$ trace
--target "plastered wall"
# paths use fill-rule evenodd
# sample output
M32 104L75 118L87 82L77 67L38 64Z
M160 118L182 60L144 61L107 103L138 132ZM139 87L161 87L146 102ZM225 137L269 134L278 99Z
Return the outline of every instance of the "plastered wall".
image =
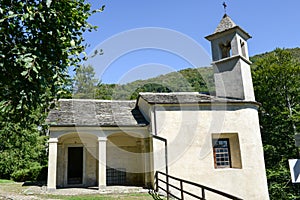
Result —
M168 160L169 174L174 176L192 181L246 199L269 199L268 194L263 154L257 111L255 108L248 107L232 106L227 105L225 110L216 108L198 109L191 107L187 107L177 108L173 106L157 108L156 114L157 134L161 137L166 138L168 142ZM212 136L217 137L216 134L223 134L222 137L228 134L236 134L239 144L239 153L241 165L237 168L215 169L214 162L212 144ZM154 164L154 169L164 171L165 158L163 153L164 147L161 141L153 140ZM208 193L206 198L221 199L221 197L215 197L212 193ZM189 189L197 191L194 187Z

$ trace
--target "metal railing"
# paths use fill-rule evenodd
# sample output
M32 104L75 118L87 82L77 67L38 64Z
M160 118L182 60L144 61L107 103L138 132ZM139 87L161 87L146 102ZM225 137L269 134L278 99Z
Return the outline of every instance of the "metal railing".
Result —
M180 200L184 200L186 194L187 195L194 197L195 199L206 200L206 191L225 197L229 199L236 200L242 200L242 199L224 192L214 189L189 181L174 177L162 172L156 171L155 175L156 181L156 187L155 189L157 193L159 189L160 189L164 191L167 195L168 200L170 196L176 199ZM200 188L202 194L198 195L190 192L183 189L184 184L186 184L194 186ZM173 188L180 192L180 197L177 196L170 191L170 188ZM171 179L178 181L180 186L176 186L172 184L170 184L170 180L173 180ZM159 174L163 175L165 178L165 180L159 178ZM161 182L167 187L165 188L159 185L159 182Z

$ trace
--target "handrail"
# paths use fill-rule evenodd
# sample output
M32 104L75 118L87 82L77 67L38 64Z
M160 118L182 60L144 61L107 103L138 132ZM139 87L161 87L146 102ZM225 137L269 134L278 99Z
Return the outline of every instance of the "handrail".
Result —
M156 171L155 175L156 179L156 193L160 189L167 193L167 197L169 195L176 199L180 200L184 200L184 194L190 195L191 196L197 199L204 200L206 200L205 195L205 191L209 191L232 200L243 200L240 198L221 191L196 183L178 178L159 171ZM183 183L189 184L197 187L201 188L201 198L200 196L184 190L183 187ZM159 179L158 174L164 175L165 176L171 179L173 179L180 182L180 188L177 186L173 185L166 181L161 179ZM169 189L171 187L180 191L181 193L181 197L178 197L171 193ZM168 189L162 188L164 187L159 186L159 181L165 184L167 184L166 185ZM167 179L165 180L170 180L168 179Z

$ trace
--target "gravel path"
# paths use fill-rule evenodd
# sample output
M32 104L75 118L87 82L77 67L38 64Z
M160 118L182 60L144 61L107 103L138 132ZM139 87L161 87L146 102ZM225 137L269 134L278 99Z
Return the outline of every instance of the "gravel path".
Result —
M46 188L46 186L23 186L23 183L9 183L5 184L0 184L0 200L38 200L42 199L49 200L53 200L47 195L53 195L72 196L98 194L117 194L140 193L148 193L148 190L137 187L132 187L114 186L108 187L104 190L99 190L96 188L84 189L86 188L73 188L57 189L56 191L49 193Z

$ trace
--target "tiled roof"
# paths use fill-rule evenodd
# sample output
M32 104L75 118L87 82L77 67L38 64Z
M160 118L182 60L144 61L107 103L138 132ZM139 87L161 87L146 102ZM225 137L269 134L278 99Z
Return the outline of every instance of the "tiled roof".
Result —
M253 101L249 101L240 99L224 97L219 97L203 94L196 92L185 92L163 93L150 93L147 92L143 93L139 93L139 98L140 98L144 99L147 103L152 104L179 104L177 105L184 104L209 104L213 103L220 104L232 104L236 105L241 104L254 104L259 106L260 104L257 102Z
M204 102L221 101L225 101L229 99L214 97L216 96L212 96L195 92L175 92L173 93L140 93L140 98L142 98L147 102L151 104L180 104L199 103Z
M217 27L214 33L217 33L222 32L229 29L233 28L237 26L228 15L225 14L222 19L218 26Z
M230 34L231 33L235 31L235 32L239 32L240 35L241 33L243 38L247 40L247 39L251 38L251 35L250 35L240 27L234 23L230 17L226 14L225 14L217 27L214 33L205 37L207 39L210 41L214 40L215 39L220 37L220 34L222 34L226 32L227 30Z
M51 110L48 116L47 121L50 125L57 126L101 126L105 127L120 126L144 126L148 124L148 123L145 119L141 113L136 107L136 101L119 101L97 100L91 100L69 99L63 99L58 102L56 109Z

